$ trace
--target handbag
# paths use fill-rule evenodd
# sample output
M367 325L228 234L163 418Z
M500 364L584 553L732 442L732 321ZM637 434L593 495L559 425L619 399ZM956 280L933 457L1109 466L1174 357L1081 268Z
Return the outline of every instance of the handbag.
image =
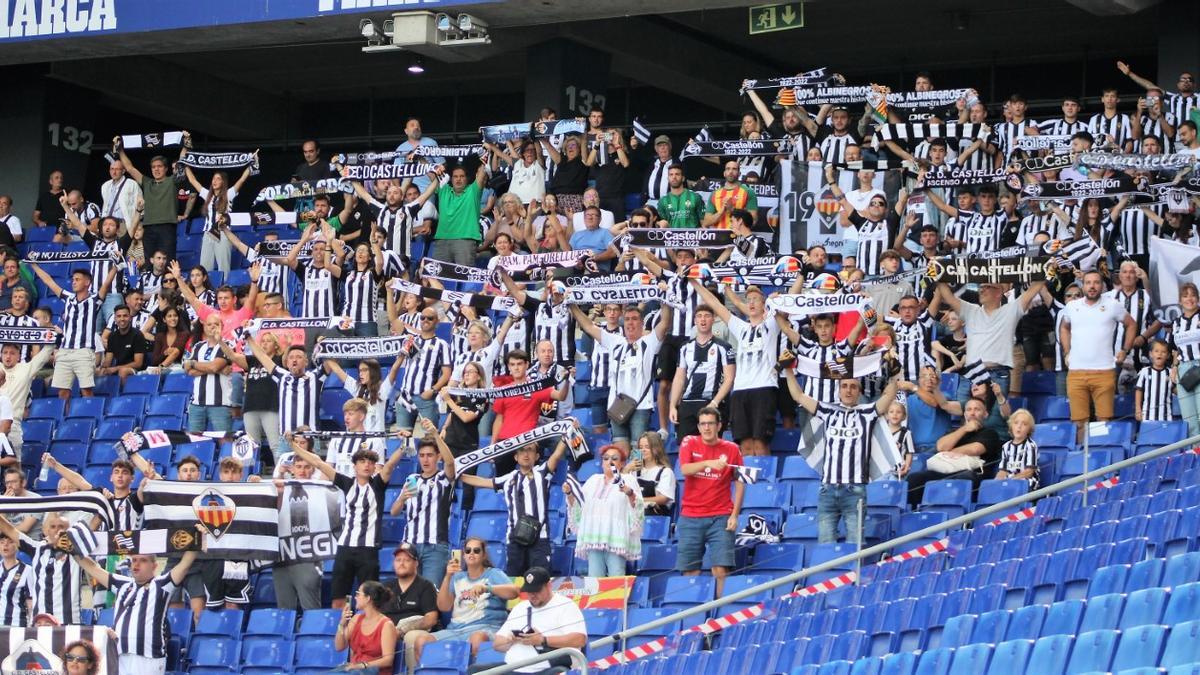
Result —
M646 387L642 392L640 397L636 399L626 394L622 393L617 394L615 401L608 409L608 417L615 424L622 425L626 424L636 411L640 400L645 397L654 383L654 378L650 377Z
M951 474L966 471L981 472L984 465L983 458L958 455L950 456L946 453L937 453L927 460L926 465L927 469L942 474Z
M1194 391L1200 384L1200 367L1191 367L1179 380L1179 385L1188 392Z
M542 522L533 516L525 515L518 516L518 518L509 536L510 541L520 546L527 547L532 546L538 542L543 526Z

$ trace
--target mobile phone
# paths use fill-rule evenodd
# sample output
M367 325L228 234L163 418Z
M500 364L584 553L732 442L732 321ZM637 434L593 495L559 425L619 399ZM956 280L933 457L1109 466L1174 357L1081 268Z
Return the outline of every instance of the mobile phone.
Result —
M462 549L455 549L451 551L451 558L457 563L461 564L462 560Z
M354 609L353 600L353 596L349 594L345 596L345 605L351 608L352 612Z

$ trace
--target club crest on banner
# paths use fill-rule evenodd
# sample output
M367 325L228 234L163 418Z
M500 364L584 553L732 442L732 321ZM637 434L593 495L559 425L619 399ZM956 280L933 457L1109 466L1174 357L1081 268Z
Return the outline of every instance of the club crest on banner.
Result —
M19 644L0 664L0 669L4 673L27 673L48 672L53 673L66 672L60 659L36 639L29 639Z
M208 488L193 500L193 509L200 522L213 537L218 539L226 532L226 527L234 520L236 513L236 504L228 497L214 488Z

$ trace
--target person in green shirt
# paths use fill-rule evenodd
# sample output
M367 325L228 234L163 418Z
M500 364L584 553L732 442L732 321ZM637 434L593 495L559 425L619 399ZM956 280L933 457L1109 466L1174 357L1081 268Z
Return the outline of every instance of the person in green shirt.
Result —
M119 153L119 159L128 174L139 186L143 192L144 211L141 219L143 226L143 249L148 259L155 251L164 251L169 259L175 259L177 234L176 223L184 219L177 215L178 187L168 172L168 161L163 155L156 155L150 161L150 176L141 173L133 164L121 143L121 136L116 136L114 141ZM187 151L184 145L180 152L180 158Z
M682 166L675 165L668 168L668 192L659 199L657 207L661 217L657 223L659 227L682 228L699 228L704 206L704 200L696 193L686 187Z
M440 261L467 266L475 266L476 252L482 237L479 221L481 212L481 193L487 177L487 167L482 163L478 168L473 182L468 182L467 170L461 165L453 168L450 173L450 182L438 189L438 202L439 218L434 240L432 257ZM438 166L436 170L439 177L444 173L444 167Z

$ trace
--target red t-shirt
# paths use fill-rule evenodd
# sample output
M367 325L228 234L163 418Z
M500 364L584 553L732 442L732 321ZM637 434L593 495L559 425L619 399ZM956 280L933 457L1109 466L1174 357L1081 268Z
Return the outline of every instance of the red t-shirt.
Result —
M501 398L496 400L493 406L494 414L503 416L502 423L494 442L512 437L535 428L537 423L542 404L550 402L554 388L546 388L525 396L518 396Z
M707 468L695 474L685 477L681 515L687 517L711 517L731 514L733 509L730 486L735 478L735 473L731 466L744 464L739 448L735 443L721 439L714 445L708 445L698 436L690 436L683 439L678 462L682 465L724 457L728 465L720 473Z

